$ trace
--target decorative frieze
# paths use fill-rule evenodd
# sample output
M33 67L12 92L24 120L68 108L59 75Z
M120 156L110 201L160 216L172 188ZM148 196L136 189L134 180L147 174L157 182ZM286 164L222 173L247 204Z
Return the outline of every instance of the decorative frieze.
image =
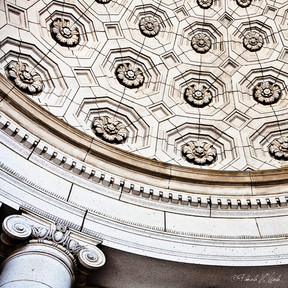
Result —
M11 79L18 88L24 92L28 93L29 94L35 94L39 93L43 90L44 86L42 77L31 67L26 63L21 62L11 61L7 67L6 68L7 75L9 79Z

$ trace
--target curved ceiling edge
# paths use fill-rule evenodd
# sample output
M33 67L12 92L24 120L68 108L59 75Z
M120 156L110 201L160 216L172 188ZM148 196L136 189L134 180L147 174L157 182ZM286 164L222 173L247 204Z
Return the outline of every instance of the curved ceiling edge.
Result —
M39 212L40 208L45 210L42 216L55 221L57 220L57 210L66 212L64 220L68 221L72 220L72 227L86 234L100 233L97 237L103 239L103 245L143 255L144 254L149 256L167 260L180 261L188 263L194 263L220 265L235 265L239 266L252 265L273 265L287 264L286 255L286 243L287 235L279 234L273 230L270 235L265 234L265 227L281 227L282 223L286 226L286 212L287 201L285 197L271 199L268 209L263 209L263 215L256 214L259 209L259 204L257 200L261 199L260 204L263 208L265 201L269 198L267 192L271 193L270 188L268 189L263 184L263 191L259 190L257 197L255 190L251 194L251 187L249 186L246 194L242 193L240 180L236 189L231 190L233 178L225 185L224 179L230 177L228 172L215 171L204 171L207 179L205 183L209 184L208 176L221 177L220 180L211 179L210 183L218 183L212 190L206 186L202 191L203 194L215 194L215 198L204 196L196 197L195 204L199 204L205 213L201 215L192 215L186 212L180 215L181 211L174 207L179 207L179 199L172 197L169 202L170 195L167 196L168 201L165 201L163 208L153 206L151 199L146 200L150 201L149 208L142 203L136 201L132 202L131 197L140 196L129 192L125 193L124 189L131 187L123 186L124 193L121 192L121 205L130 204L138 209L149 209L153 212L151 218L141 217L138 211L134 211L138 218L144 219L149 222L157 217L163 220L163 214L166 218L165 225L159 222L156 227L146 227L142 222L137 225L132 222L134 218L125 220L98 215L89 207L80 207L77 200L74 205L71 199L67 200L68 195L49 195L44 193L34 192L38 199L42 198L43 203L50 202L50 206L44 208L40 205L31 206L28 199L26 205L22 206L20 202L14 202L14 205L18 204L28 213L35 213L35 209ZM60 159L54 150L49 150L52 146L56 147L58 152L66 152L67 155L85 162L89 154L89 149L95 149L92 144L98 143L84 134L82 139L82 133L77 133L78 131L63 122L40 108L34 103L27 99L16 89L8 85L2 85L2 99L0 103L0 111L12 120L9 126L8 121L1 123L2 132L9 131L8 135L11 142L17 138L17 134L26 135L13 126L13 122L20 123L19 127L23 126L41 141L37 141L32 137L28 139L35 152L34 158L42 159L37 163L40 168L42 163L46 162L60 170L56 163ZM111 156L115 151L124 158L118 160L125 164L125 156L130 154L114 148L109 152L110 146L99 142L98 146L103 148L101 160L106 159L106 166L102 165L99 161L93 162L97 157L90 159L98 169L106 169L111 175L113 168L114 162L108 162L110 156L105 159L104 155L105 148ZM222 193L227 195L235 193L238 197L234 197L230 207L224 211L222 217L220 214L212 214L216 211L218 213L218 193L220 193L224 186L229 188ZM73 169L66 169L71 176L71 182L76 181L75 178L83 175L86 179L85 169L72 161L70 164ZM140 172L132 174L130 179L134 177L137 181L144 179L148 184L157 186L159 184L163 185L163 182L157 182L158 174L151 180L151 171L150 174L142 176ZM194 227L204 227L211 233L203 235L189 234L185 229L181 230L185 225L189 228ZM103 191L98 186L91 191L88 189L87 193L101 194L106 197L110 198L108 207L110 206L114 196ZM278 179L276 183L274 192L279 194L286 191L285 180ZM281 170L263 171L258 175L266 174L271 176L284 173L285 169ZM122 170L118 171L117 175L123 179L123 173L129 175L133 172L126 167ZM192 179L187 177L187 183L190 183L189 189L194 191L201 188L196 186ZM246 172L231 172L240 178L253 174ZM85 191L79 186L78 190L74 190L84 199L91 201L89 197L81 196ZM217 227L216 231L218 236L214 238L212 231L209 231L209 227L214 227L217 221ZM248 192L253 199L250 200L250 206L241 201L247 199ZM195 174L201 172L194 169L184 169L180 168L179 171L185 170ZM145 163L151 168L151 163L154 164L151 160L142 158L144 164ZM106 183L109 188L111 193L112 189L111 185L119 185L118 179L115 183ZM98 173L96 176L104 183L107 179ZM166 246L162 243L170 243L171 249L168 251ZM67 129L67 139L61 139L64 133ZM176 243L179 247L178 251L172 250ZM264 228L263 233L257 230L259 226ZM49 207L53 207L53 214L49 214ZM173 211L168 210L172 203L177 204L172 207ZM137 156L131 155L131 157L136 163ZM182 228L179 230L175 229L175 223ZM141 164L139 164L141 173L149 168L141 169ZM27 186L34 190L30 181ZM49 171L48 166L43 166L44 170ZM240 208L242 215L236 213ZM184 190L182 184L178 190ZM13 202L9 197L5 200ZM231 214L236 220L231 220ZM233 255L227 259L227 254ZM200 203L197 203L199 197L201 199ZM165 247L165 254L161 247ZM187 257L187 250L191 251ZM28 191L29 197L33 194ZM218 228L227 234L221 233ZM263 247L265 247L265 252L263 255ZM278 209L281 204L283 209ZM150 176L150 182L146 179ZM139 242L142 243L139 250ZM162 165L156 162L155 165ZM10 193L17 193L16 190ZM213 204L215 211L212 211ZM196 222L198 218L201 222ZM16 185L22 185L20 182ZM203 239L194 239L198 237ZM219 253L223 255L220 258ZM250 215L251 219L246 216ZM75 134L75 138L71 137ZM35 140L37 142L34 147ZM93 182L90 184L95 186ZM223 195L219 199L224 198ZM210 202L206 201L210 198ZM276 201L280 200L280 204ZM278 214L282 211L282 215ZM235 229L237 233L235 237ZM217 248L215 251L215 244Z
M282 185L288 183L288 168L257 171L220 171L182 167L177 166L145 158L119 149L87 135L83 133L49 113L27 97L16 88L12 86L6 78L1 74L1 92L3 100L0 109L9 115L13 119L38 137L57 147L61 151L66 152L72 156L84 162L123 177L133 180L137 180L150 185L153 178L153 183L161 188L179 190L187 192L191 192L190 186L198 184L211 187L217 185L225 187L240 187L251 190L268 185L271 193L271 186L279 193L279 189L274 188L278 185ZM31 125L34 121L39 125Z

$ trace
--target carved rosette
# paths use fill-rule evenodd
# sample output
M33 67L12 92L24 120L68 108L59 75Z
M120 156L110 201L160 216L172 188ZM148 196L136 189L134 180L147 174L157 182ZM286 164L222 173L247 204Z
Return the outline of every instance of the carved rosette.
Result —
M35 94L39 93L43 90L44 86L43 81L41 76L31 68L28 64L20 62L12 61L11 61L7 67L6 70L8 78L13 81L16 86L21 90L29 94Z
M288 160L288 137L279 137L281 138L274 139L270 145L269 148L269 152L271 156L277 159L282 160Z
M182 151L182 152L185 157L187 161L192 162L197 165L209 165L216 161L217 153L216 149L210 144L197 140L199 141L190 141L183 146Z
M123 85L129 88L134 89L132 88L137 88L143 85L145 78L141 69L130 63L125 63L117 65L116 72L115 72L117 80Z
M209 51L211 47L212 43L211 40L208 35L207 35L203 33L199 33L194 36L193 37L191 41L191 45L194 50L198 53L205 53Z
M51 23L50 28L51 35L54 40L58 43L63 46L72 47L76 46L79 43L80 39L80 34L79 30L76 25L72 24L71 26L69 20L57 18Z
M276 103L280 98L282 93L280 88L279 85L269 81L266 81L259 83L254 87L253 92L253 96L256 101L262 104L267 105Z
M191 85L185 89L184 95L184 99L191 105L195 107L203 107L209 104L212 100L212 94L210 90L206 87L203 84L202 86L198 85Z
M213 0L197 0L197 3L201 8L206 9L210 8L212 6L213 2Z
M107 116L102 116L98 118L93 119L92 128L93 128L97 136L101 137L104 140L111 143L123 143L126 139L128 137L129 133L124 124L114 118L111 118Z
M156 36L159 32L160 30L160 26L157 19L154 17L148 16L150 17L146 17L142 18L141 19L139 23L139 27L142 34L148 37L152 37Z
M106 4L110 2L112 0L97 0L95 1L101 4Z
M255 31L251 31L246 34L245 35L243 41L243 46L248 50L252 52L255 51L259 51L262 47L264 43L264 39L263 39L262 35Z
M237 4L241 7L247 7L251 5L252 1L253 0L236 0Z

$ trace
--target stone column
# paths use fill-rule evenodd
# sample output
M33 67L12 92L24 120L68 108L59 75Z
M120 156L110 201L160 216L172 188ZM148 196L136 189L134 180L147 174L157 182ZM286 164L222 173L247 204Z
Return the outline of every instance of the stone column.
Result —
M37 287L41 288L56 287L71 288L75 280L73 263L68 255L65 255L65 251L61 251L60 249L56 249L52 246L45 243L39 243L35 242L24 246L16 251L9 257L6 260L3 264L3 268L0 279L0 287L7 288L17 287L28 288Z
M72 287L77 279L75 275L81 275L80 280L84 285L83 279L90 271L104 265L105 261L105 257L101 250L94 246L82 245L70 235L70 231L65 225L59 224L52 224L51 227L40 226L34 223L30 219L20 215L6 217L2 225L4 233L1 236L1 242L8 246L12 247L7 258L2 265L0 279L0 287L7 288L49 288L68 288Z

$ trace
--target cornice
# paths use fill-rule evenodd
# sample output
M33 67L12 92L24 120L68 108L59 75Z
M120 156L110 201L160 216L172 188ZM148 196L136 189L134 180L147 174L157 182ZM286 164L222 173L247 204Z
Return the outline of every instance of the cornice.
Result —
M213 194L213 188L216 185L225 187L238 188L256 187L275 186L288 183L288 168L257 171L220 171L183 167L154 160L139 156L119 149L109 144L92 137L78 130L56 117L40 106L12 85L2 74L0 78L1 88L1 95L2 101L0 106L0 110L21 126L29 131L37 137L51 145L75 158L88 164L115 174L121 177L137 181L141 180L145 184L155 183L159 188L172 189L180 191L190 192L192 186L198 185L204 185L209 188L209 194Z
M93 194L98 194L104 197L120 200L121 205L128 204L140 210L144 208L169 217L179 217L190 221L190 217L207 219L215 221L221 218L243 220L244 227L256 218L279 218L287 216L287 169L279 169L256 172L233 172L186 168L163 163L137 156L119 149L87 135L70 126L43 109L12 86L4 77L0 77L2 101L0 103L0 126L5 144L33 165L44 168L47 172L58 176ZM9 167L9 163L2 163L0 170L8 186L15 187L15 191L0 191L0 200L4 198L18 206L20 210L54 221L64 223L86 235L103 239L103 245L139 254L163 259L190 263L224 265L248 265L263 265L286 264L286 233L273 233L262 235L256 230L243 229L240 234L234 236L228 233L231 226L227 221L227 231L214 234L208 228L201 234L164 226L151 224L113 216L110 212L105 214L96 207L71 201L68 197L35 183ZM269 247L268 252L252 261L255 250L260 255L264 247ZM27 199L20 199L16 189L21 189L21 195L27 195ZM249 258L245 252L248 248L254 251ZM166 246L170 241L172 246L168 250ZM174 245L179 245L179 249L173 250ZM63 209L64 214L54 212ZM216 244L218 255L214 255ZM38 203L46 203L44 208ZM193 249L187 255L187 249ZM273 249L278 249L274 256ZM232 253L227 261L227 254ZM205 247L210 251L204 253ZM278 263L279 255L283 255ZM48 210L53 207L53 211Z

